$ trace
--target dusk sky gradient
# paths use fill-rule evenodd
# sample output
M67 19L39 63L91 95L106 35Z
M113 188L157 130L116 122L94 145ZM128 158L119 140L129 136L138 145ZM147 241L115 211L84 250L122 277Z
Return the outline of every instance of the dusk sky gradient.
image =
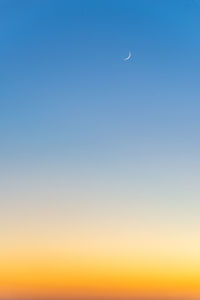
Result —
M151 300L174 299L187 300L200 299L200 190L199 186L200 166L200 0L138 0L128 1L50 0L22 1L0 0L0 248L0 300L83 299L145 299ZM126 63L123 59L128 56L130 50L133 55Z

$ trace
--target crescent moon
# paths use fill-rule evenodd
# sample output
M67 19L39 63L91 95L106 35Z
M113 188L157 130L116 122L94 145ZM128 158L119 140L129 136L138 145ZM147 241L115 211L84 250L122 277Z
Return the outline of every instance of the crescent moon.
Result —
M128 57L124 58L124 61L128 61L130 59L132 55L131 56L131 51L129 51Z

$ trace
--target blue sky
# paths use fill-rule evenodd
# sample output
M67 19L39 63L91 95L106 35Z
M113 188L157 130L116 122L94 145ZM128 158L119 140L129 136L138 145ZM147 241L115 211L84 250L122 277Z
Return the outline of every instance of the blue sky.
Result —
M159 186L159 195L164 195L167 188L171 198L176 185L175 198L182 199L183 187L187 184L198 192L197 181L199 174L199 139L200 121L199 116L200 18L200 8L197 1L188 0L178 1L137 1L0 1L0 32L1 45L0 50L0 122L2 178L7 182L7 190L12 189L9 180L15 181L18 176L24 179L31 174L42 177L41 183L53 169L54 179L72 176L76 186L76 180L88 180L88 184L96 179L98 183L105 180L113 182L113 187L122 185L122 189L131 190L133 181L138 190L146 190L154 195ZM124 62L123 58L127 56L129 49L133 55L129 62Z
M158 142L167 139L168 144L174 143L179 137L186 140L191 138L195 144L199 126L198 118L199 100L198 87L200 38L198 33L200 24L199 17L200 9L195 1L124 1L57 1L18 1L1 1L1 108L2 141L5 148L7 144L18 152L23 153L30 146L30 152L36 147L44 146L44 151L53 154L57 143L57 151L62 151L62 146L91 148L95 144L105 152L105 143L115 151L119 147L134 143L131 139L154 139ZM124 63L122 59L131 50L134 58L128 63Z

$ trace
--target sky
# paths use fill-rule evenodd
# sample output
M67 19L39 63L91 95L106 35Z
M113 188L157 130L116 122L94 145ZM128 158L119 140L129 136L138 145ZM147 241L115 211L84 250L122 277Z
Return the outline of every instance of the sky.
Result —
M137 300L189 300L200 299L200 244L199 235L200 227L199 212L200 142L199 138L200 126L200 91L199 87L200 69L200 1L196 0L94 0L34 0L26 1L0 0L0 241L0 300L95 300ZM124 61L130 50L132 54L131 60Z

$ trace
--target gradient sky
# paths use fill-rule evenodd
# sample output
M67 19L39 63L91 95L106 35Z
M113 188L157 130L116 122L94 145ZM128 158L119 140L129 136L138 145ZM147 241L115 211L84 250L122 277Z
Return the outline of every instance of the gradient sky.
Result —
M50 0L10 1L0 0L0 258L0 300L43 299L182 299L200 299L200 201L199 179L200 175L200 90L199 86L200 70L200 0L166 0L100 1L78 0L72 1ZM123 62L130 49L133 55L130 61Z

